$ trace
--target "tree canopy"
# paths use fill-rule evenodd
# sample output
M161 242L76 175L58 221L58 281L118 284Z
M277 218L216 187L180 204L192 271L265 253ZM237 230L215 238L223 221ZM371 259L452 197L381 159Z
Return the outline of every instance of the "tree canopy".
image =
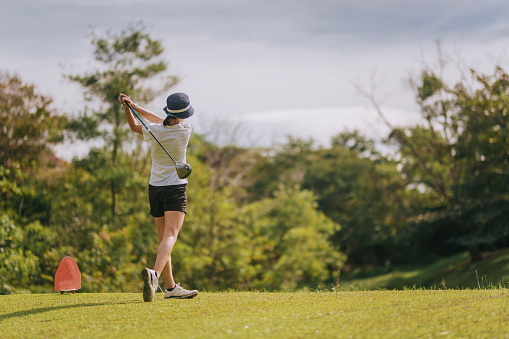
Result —
M194 169L189 181L189 210L173 254L175 276L181 282L205 290L295 290L333 287L341 271L427 262L462 251L469 251L473 260L480 260L483 251L506 247L509 240L509 137L507 113L509 106L509 75L499 66L489 75L470 70L468 80L447 81L427 66L414 81L415 99L423 119L422 124L392 129L383 144L395 151L387 155L379 151L380 144L358 131L339 131L328 146L319 146L312 140L289 138L286 142L266 149L241 147L232 143L221 145L208 141L207 135L192 134L187 160ZM118 34L90 35L97 67L89 73L66 76L83 89L87 104L77 117L55 112L49 97L40 94L34 85L25 83L16 75L0 72L0 125L3 135L0 142L0 293L50 291L59 261L65 256L73 256L81 268L84 291L135 291L140 289L139 270L155 261L157 236L153 220L149 215L147 186L150 169L150 156L140 137L130 133L117 100L118 93L124 92L143 104L149 102L161 91L166 91L179 80L175 75L168 76L161 43L151 38L141 26L132 25ZM91 147L85 156L66 162L55 156L52 146L67 137L76 140L101 140L102 146ZM164 79L151 85L149 80Z

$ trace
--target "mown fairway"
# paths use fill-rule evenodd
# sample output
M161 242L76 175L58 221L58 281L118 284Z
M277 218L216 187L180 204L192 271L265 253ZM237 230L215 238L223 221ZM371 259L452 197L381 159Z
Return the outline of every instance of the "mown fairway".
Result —
M449 338L464 337L509 338L509 289L492 289L488 290L431 290L300 293L201 293L193 300L163 300L160 292L153 303L142 303L140 294L52 294L0 296L0 338L33 337L142 337L202 338L255 337L292 338L306 337L329 338L367 338L386 337L395 338L440 337Z

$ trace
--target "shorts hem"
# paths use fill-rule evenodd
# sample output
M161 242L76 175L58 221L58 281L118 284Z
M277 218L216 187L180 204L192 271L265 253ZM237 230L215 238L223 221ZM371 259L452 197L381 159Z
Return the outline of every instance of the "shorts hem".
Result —
M172 211L182 212L187 215L187 202L186 183L181 185L157 186L149 185L149 193L150 213L154 218L163 217L165 212Z

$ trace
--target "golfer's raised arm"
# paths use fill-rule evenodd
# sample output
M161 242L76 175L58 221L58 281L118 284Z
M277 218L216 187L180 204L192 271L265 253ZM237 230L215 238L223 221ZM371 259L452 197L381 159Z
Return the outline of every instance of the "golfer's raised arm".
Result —
M163 123L164 119L150 111L136 104L126 95L122 93L120 93L119 98L124 104L126 103L130 105L135 111L151 122L160 124ZM126 113L127 115L127 110Z
M128 109L127 105L124 105L124 111L126 115L127 120L131 130L136 133L141 134L142 134L142 130L143 126L140 124L138 124L129 108Z
M163 124L164 119L152 112L134 103L130 104L134 110L145 118L151 122L159 124Z

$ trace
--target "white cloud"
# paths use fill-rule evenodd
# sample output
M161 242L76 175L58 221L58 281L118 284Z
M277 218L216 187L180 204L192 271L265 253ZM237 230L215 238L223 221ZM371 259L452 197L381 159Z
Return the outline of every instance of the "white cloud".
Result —
M375 69L379 79L377 90L389 115L404 123L414 110L413 95L403 83L410 73L420 70L423 56L432 61L436 60L434 40L442 39L444 48L458 49L469 65L471 58L476 58L476 65L490 72L488 53L499 57L509 45L508 4L504 1L441 1L368 0L360 2L329 0L303 1L295 0L261 1L257 0L179 1L155 0L94 0L85 2L65 0L7 1L0 12L0 46L9 46L0 52L0 63L4 69L20 73L23 79L35 83L43 93L54 96L57 105L72 109L82 96L78 88L62 82L61 73L73 72L72 65L78 74L91 67L92 49L85 35L90 28L117 33L126 28L128 23L143 20L151 37L163 40L170 71L182 77L182 82L174 89L189 93L197 112L197 118L229 118L245 122L265 135L264 139L280 140L286 133L299 137L314 136L325 142L346 127L364 129L368 134L377 135L383 130L375 114L370 113L367 100L355 91L354 82L369 88L370 75ZM302 121L312 109L320 118L303 125ZM159 113L165 96L148 107ZM64 71L59 64L68 66Z
M261 146L268 146L274 143L285 142L288 135L306 139L311 138L321 145L329 145L332 137L342 132L357 130L371 139L380 140L388 136L390 129L380 118L373 108L362 106L353 106L351 107L342 107L320 108L301 110L287 110L269 111L249 114L236 119L255 131L254 135L258 135L257 144ZM384 109L384 114L393 126L401 127L414 125L421 121L419 113L389 107Z

